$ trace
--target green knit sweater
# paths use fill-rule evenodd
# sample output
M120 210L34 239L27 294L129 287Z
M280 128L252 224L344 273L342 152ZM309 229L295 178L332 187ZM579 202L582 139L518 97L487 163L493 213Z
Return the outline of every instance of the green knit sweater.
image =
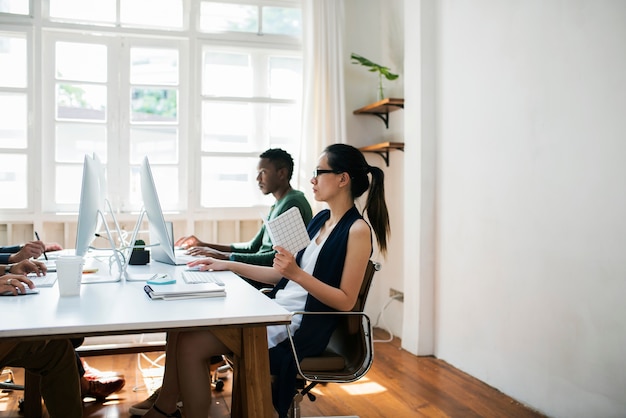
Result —
M243 262L250 264L270 266L272 265L275 252L272 248L273 245L264 225L262 226L253 239L248 242L231 244L231 253L230 260ZM306 198L302 192L297 190L291 190L271 207L268 217L268 221L278 216L294 206L299 208L306 226L312 218L312 210Z

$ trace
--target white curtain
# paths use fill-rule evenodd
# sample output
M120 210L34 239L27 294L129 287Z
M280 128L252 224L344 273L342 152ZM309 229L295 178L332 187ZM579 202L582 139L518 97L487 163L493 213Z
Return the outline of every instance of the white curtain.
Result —
M345 142L346 138L343 65L344 60L343 41L344 14L343 0L303 0L303 35L304 73L303 110L300 160L298 165L300 169L298 179L303 186L302 190L310 192L309 182L312 169L316 166L318 156L327 145L337 142Z

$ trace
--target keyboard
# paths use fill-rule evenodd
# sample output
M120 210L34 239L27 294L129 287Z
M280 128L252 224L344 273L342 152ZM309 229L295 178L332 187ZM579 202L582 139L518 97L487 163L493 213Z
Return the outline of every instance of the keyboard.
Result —
M204 283L215 283L220 286L224 286L223 281L219 278L217 273L208 271L199 271L187 270L182 272L182 276L184 281L189 284Z
M27 277L34 283L36 287L52 287L55 283L57 279L57 274L49 272L43 276L38 276L30 274Z
M46 265L48 274L49 273L52 272L56 272L56 260L37 260L42 262Z

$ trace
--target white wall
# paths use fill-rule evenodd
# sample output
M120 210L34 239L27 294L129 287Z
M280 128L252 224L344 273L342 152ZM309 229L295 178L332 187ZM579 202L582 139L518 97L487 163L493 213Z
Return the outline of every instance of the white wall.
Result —
M378 79L376 75L367 71L365 67L351 63L350 54L354 52L382 65L389 67L393 72L400 74L400 78L392 82L384 81L386 97L402 98L404 81L403 68L403 53L404 45L403 26L404 20L402 16L403 0L344 0L346 21L345 34L345 54L346 122L348 142L352 145L359 147L386 141L397 142L404 142L403 129L404 114L402 110L390 113L389 128L377 117L369 115L353 115L353 111L377 100L376 96ZM390 215L391 233L387 258L382 257L377 251L372 258L382 264L382 270L376 273L365 310L375 323L378 318L378 326L388 329L396 336L401 335L403 323L403 303L389 300L389 288L404 291L404 218L403 214L404 190L403 172L405 159L402 151L391 151L390 156L390 163L388 167L379 155L367 153L368 164L380 167L385 173L385 183L386 199Z
M590 0L568 1L550 0L480 0L466 1L440 0L437 23L437 239L436 356L552 417L626 417L626 303L626 188L626 1ZM407 50L415 47L407 37Z
M626 293L626 99L626 2L619 0L404 0L404 7L387 9L385 0L346 0L348 45L362 47L362 54L376 60L396 45L385 41L391 14L400 12L405 20L404 89L405 169L392 175L404 176L403 229L405 307L404 312L403 347L427 355L431 338L433 354L520 401L553 417L626 417L626 305L622 302ZM346 71L346 104L355 108L363 101L365 78L358 79L348 63ZM348 119L349 133L368 138L378 134L370 123Z

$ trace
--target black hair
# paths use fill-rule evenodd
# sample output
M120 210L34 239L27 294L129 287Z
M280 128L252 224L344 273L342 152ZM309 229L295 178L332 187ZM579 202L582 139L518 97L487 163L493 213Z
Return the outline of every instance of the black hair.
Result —
M327 146L325 151L330 168L335 171L348 173L351 179L351 192L353 199L360 197L369 189L364 211L367 215L377 240L381 252L385 255L387 248L387 238L390 233L389 217L384 194L384 173L380 168L369 165L361 151L354 147L346 144L337 143ZM371 173L371 182L367 175Z
M292 157L289 153L282 149L278 148L272 148L274 149L269 149L264 152L258 157L268 159L275 167L278 170L282 168L286 168L288 173L288 180L291 180L293 174L294 166L294 162Z

